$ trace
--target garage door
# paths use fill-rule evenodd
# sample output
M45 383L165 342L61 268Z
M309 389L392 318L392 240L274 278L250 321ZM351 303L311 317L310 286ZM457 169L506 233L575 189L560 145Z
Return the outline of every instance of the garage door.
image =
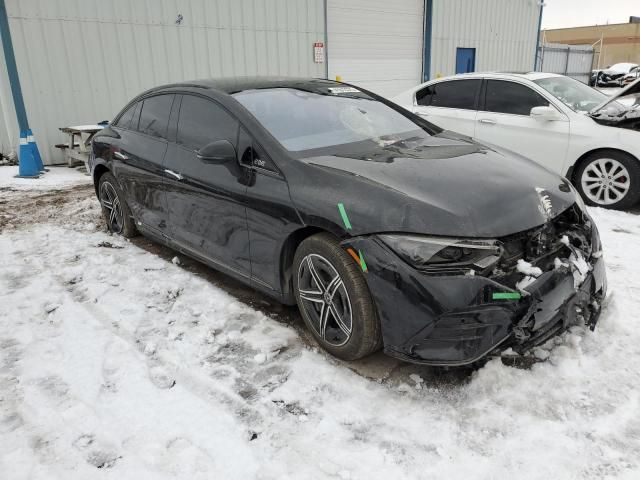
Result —
M345 1L329 0L327 5L328 57L329 79L340 75L343 81L356 84L385 96L391 97L421 82L423 49L423 22L424 0L349 0Z

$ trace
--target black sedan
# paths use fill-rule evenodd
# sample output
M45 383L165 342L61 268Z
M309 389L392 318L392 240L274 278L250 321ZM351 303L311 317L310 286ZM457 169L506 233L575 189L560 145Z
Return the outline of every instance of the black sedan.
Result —
M155 88L135 97L107 128L94 136L90 167L109 230L128 237L139 232L239 279L285 304L298 304L305 323L323 348L341 359L359 359L384 346L385 353L410 361L435 365L464 365L509 347L522 353L579 322L594 328L607 287L598 230L569 182L513 152L506 152L441 129L379 96L354 86L321 79L234 78L188 82Z

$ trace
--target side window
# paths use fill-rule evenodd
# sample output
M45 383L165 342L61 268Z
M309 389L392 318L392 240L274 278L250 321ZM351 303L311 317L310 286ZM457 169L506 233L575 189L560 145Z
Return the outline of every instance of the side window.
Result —
M430 106L434 89L433 86L428 86L416 92L416 104L423 106Z
M134 112L138 104L136 103L130 107L123 113L115 124L115 126L122 128L130 128L130 124L132 119L134 115Z
M485 105L485 111L528 116L533 107L542 106L549 106L549 102L536 92L527 86L513 82L497 80L488 80L486 88Z
M140 116L138 130L142 133L158 137L166 138L167 127L174 96L173 94L166 94L151 97L144 99Z
M421 101L429 103L418 103L421 105L428 105L436 107L442 107L459 109L476 110L476 98L482 81L478 79L470 79L468 80L454 80L437 83L428 87L431 91L424 91L424 96ZM417 100L419 95L416 95Z
M192 95L184 95L181 104L177 133L177 143L193 150L197 150L211 142L219 140L229 140L235 147L238 130L238 122L221 107L212 101Z

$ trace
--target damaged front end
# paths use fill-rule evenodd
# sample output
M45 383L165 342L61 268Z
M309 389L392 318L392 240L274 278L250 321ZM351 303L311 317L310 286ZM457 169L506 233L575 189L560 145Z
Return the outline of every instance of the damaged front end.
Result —
M625 88L605 101L605 102L589 112L588 115L596 122L603 125L640 131L640 80L636 80Z
M574 325L584 324L593 330L598 320L601 304L606 292L605 269L598 232L592 220L579 206L574 205L541 226L503 238L456 241L428 238L423 247L417 248L419 238L396 235L380 235L355 238L344 242L366 254L368 267L366 277L380 316L386 353L408 361L433 365L461 365L473 363L496 349L512 348L519 353L525 352Z

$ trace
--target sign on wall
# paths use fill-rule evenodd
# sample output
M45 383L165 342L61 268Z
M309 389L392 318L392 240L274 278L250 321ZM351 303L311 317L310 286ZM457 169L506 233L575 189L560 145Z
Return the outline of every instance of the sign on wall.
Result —
M322 42L315 42L313 46L314 48L314 63L323 63L324 61L324 43Z

